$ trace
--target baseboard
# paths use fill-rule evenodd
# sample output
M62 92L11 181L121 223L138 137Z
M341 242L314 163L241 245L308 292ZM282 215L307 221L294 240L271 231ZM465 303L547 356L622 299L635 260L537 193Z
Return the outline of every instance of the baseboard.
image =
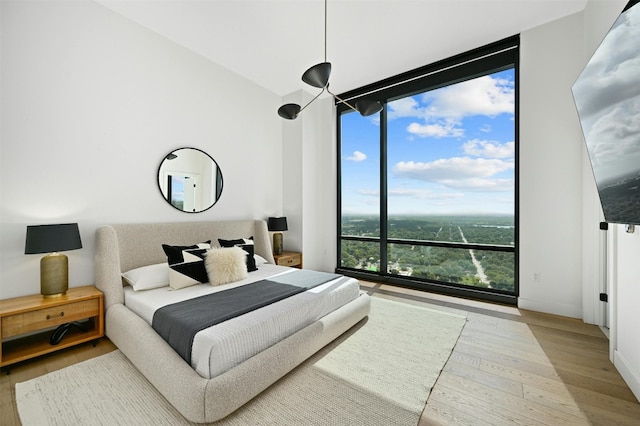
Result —
M527 299L520 297L518 299L518 308L551 314L573 318L582 319L582 305L574 305L555 303L548 301L542 301Z
M634 371L624 357L617 349L614 353L614 365L633 393L638 401L640 401L640 377L639 373Z

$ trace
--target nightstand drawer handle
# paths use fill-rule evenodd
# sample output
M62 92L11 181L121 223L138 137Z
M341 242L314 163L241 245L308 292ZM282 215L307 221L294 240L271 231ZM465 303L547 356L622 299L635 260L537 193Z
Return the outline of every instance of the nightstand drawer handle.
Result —
M64 312L63 311L58 314L56 315L47 315L46 318L47 320L57 317L62 317L64 316Z

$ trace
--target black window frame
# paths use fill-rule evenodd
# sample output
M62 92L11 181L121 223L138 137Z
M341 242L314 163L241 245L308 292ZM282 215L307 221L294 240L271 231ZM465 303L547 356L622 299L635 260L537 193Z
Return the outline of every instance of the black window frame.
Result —
M520 36L516 35L499 41L369 85L340 94L339 98L346 100L352 105L360 99L376 100L382 103L383 109L380 114L380 237L342 236L342 169L341 118L343 113L349 113L352 109L336 99L337 115L337 253L337 265L336 272L352 277L404 287L509 304L516 305L519 294L519 80L519 54ZM386 139L387 103L391 101L512 68L514 69L515 85L514 138L515 145L514 198L514 246L508 246L391 239L387 237L388 214L387 209L387 143ZM477 288L440 281L414 277L400 277L387 272L387 255L388 245L393 243L425 246L484 250L508 252L514 253L514 292L509 292L496 289ZM342 241L379 242L381 263L379 272L374 272L342 267Z

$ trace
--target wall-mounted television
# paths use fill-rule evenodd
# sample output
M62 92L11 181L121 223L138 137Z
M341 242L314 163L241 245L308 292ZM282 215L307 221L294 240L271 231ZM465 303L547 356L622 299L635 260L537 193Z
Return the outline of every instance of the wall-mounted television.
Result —
M633 0L628 3L599 46L572 87L573 94L584 135L588 153L606 222L640 225L640 4L640 0Z

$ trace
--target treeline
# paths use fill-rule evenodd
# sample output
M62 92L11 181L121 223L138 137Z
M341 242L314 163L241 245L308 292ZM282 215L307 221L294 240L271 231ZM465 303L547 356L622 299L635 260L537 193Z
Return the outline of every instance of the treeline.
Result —
M478 276L478 268L473 264L469 249L446 248L414 245L410 244L390 244L388 250L388 273L396 275L402 275L480 287L487 287L508 291L514 291L514 281L515 261L513 253L484 250L475 250L474 255L484 271L486 278L483 282ZM441 217L428 216L424 217L404 217L390 218L388 228L389 238L398 239L430 241L463 242L462 233L469 243L513 246L515 238L512 217ZM341 265L345 267L376 271L380 271L380 250L378 242L373 243L343 240ZM342 235L377 237L381 236L378 217L352 216L343 218Z

